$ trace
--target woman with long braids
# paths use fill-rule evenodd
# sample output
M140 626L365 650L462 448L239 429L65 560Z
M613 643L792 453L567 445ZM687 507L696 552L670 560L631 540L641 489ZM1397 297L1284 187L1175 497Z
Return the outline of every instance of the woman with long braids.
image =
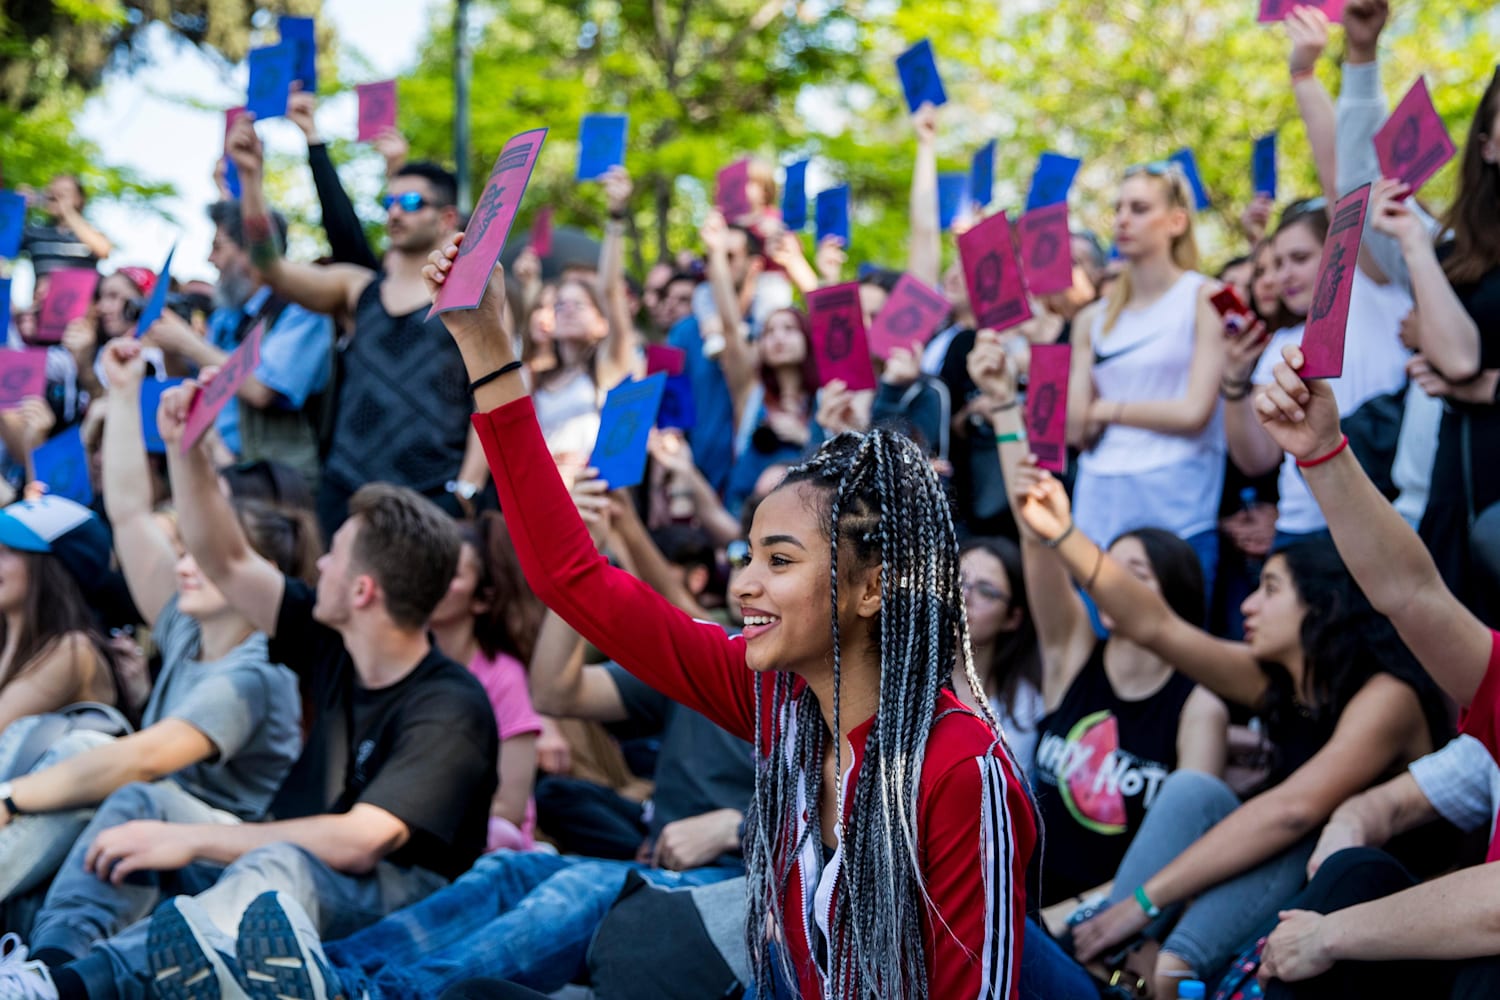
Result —
M1025 903L1024 875L1037 835L1031 805L1013 761L991 722L965 709L950 687L950 665L962 654L968 683L977 690L960 587L956 540L944 492L917 447L883 430L834 438L759 505L755 515L749 563L735 583L747 620L742 639L676 611L645 585L600 559L551 464L500 322L504 288L498 269L478 310L443 314L476 382L477 421L527 579L546 603L619 664L757 747L756 787L743 837L749 886L747 931L758 988L769 996L777 980L797 984L802 997L1013 997ZM435 292L446 278L459 249L450 244L426 270Z

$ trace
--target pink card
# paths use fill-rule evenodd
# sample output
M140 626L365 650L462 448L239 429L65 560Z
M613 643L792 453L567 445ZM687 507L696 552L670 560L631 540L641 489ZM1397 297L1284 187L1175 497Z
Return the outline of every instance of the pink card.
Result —
M1456 155L1456 149L1443 121L1435 110L1425 79L1419 78L1375 136L1374 140L1383 176L1402 180L1414 194L1445 164Z
M1066 410L1072 348L1066 344L1031 346L1025 418L1030 449L1037 456L1040 467L1056 473L1065 472L1067 458L1066 435Z
M0 409L14 409L27 397L43 397L46 390L46 363L47 351L43 349L0 349Z
M734 223L751 212L748 190L750 159L741 159L720 170L717 176L716 199L716 206L728 222Z
M1345 347L1345 338L1355 274L1372 186L1367 184L1340 199L1335 207L1321 261L1315 296L1307 320L1301 344L1305 362L1300 374L1303 378L1331 378L1341 376Z
M894 348L919 350L953 309L942 293L909 274L903 274L893 289L869 331L869 344L873 355L887 360Z
M1286 19L1294 7L1301 5L1321 9L1330 22L1339 23L1347 0L1261 0L1258 21L1262 23L1278 22Z
M221 411L259 364L261 340L265 331L265 321L258 322L210 381L201 388L191 403L186 419L181 445L182 454L188 454L191 449L214 422Z
M53 344L60 342L68 324L87 315L100 276L94 269L70 268L51 272L39 317L35 342Z
M227 109L225 112L225 145L227 151L227 142L229 134L235 122L248 113L248 109L242 106Z
M1060 203L1033 210L1023 215L1018 222L1023 269L1027 287L1033 295L1048 295L1068 291L1074 282L1067 203Z
M518 134L507 143L499 156L473 213L457 258L427 317L451 310L476 308L482 299L490 276L502 252L548 130L544 128Z
M991 216L958 237L957 242L977 327L1001 331L1029 319L1032 314L1007 214L1003 212Z
M842 380L851 392L877 388L877 383L871 359L857 283L852 282L815 290L807 295L812 342L820 386L837 379Z
M554 209L550 206L544 206L538 212L533 222L530 237L530 247L539 258L544 259L550 255L552 249L553 221Z
M648 344L645 349L646 367L647 376L660 372L665 372L670 376L681 375L685 369L686 361L686 351L680 348L658 344Z
M395 127L397 106L396 85L394 80L357 85L358 101L358 141L365 142L371 141L386 129Z

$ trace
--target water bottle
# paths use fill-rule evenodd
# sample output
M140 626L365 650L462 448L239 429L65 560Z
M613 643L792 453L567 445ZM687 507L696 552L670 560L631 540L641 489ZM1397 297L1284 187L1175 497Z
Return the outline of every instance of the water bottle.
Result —
M1205 1000L1206 994L1206 986L1204 982L1196 980L1185 980L1178 983L1177 996L1178 1000Z

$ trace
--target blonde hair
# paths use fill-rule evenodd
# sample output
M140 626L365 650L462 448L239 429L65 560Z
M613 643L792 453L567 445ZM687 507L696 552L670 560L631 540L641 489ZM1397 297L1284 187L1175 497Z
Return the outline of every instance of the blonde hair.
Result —
M1187 217L1185 231L1172 239L1170 253L1174 264L1185 271L1197 270L1199 262L1199 252L1195 235L1193 216L1195 198L1186 176L1177 164L1170 164L1159 172L1151 167L1137 169L1126 173L1126 180L1138 176L1154 181L1157 187L1165 191L1169 207L1183 209ZM1131 267L1127 261L1106 297L1103 331L1107 333L1112 330L1132 297Z

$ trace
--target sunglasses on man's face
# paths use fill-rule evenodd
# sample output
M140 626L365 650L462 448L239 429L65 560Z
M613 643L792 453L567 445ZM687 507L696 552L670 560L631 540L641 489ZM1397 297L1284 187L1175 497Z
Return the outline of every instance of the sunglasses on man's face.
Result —
M399 195L389 194L382 196L380 203L383 209L389 212L393 205L398 205L403 212L412 213L434 204L418 192L407 192Z

